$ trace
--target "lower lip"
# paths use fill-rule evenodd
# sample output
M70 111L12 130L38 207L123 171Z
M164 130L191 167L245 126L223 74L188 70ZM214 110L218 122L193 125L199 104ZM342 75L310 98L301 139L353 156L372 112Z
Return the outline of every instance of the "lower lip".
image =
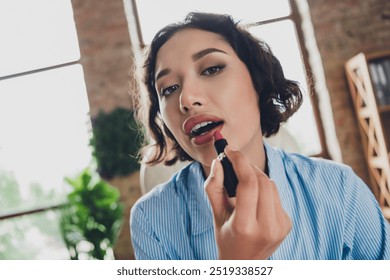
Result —
M203 145L208 143L214 140L214 136L213 138L214 133L216 130L220 130L222 129L222 125L219 126L214 128L206 133L202 135L198 136L192 138L192 142L196 145Z

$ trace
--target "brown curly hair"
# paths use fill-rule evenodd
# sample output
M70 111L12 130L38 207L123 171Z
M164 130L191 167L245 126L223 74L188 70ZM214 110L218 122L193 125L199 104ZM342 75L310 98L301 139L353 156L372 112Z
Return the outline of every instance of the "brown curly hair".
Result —
M151 151L145 162L151 164L163 162L167 165L172 165L178 160L193 160L180 146L161 118L158 97L155 87L155 70L158 51L174 34L183 29L199 29L219 34L234 50L241 61L247 66L256 91L259 97L259 105L261 116L261 125L263 136L268 137L278 132L280 125L288 120L298 109L302 103L302 93L298 83L285 78L280 62L273 54L268 45L263 41L253 36L236 22L228 15L193 12L187 15L184 21L166 26L156 34L149 47L143 67L143 79L147 92L147 104L139 104L136 110L140 121L148 130L152 143L146 144L143 151L147 150Z

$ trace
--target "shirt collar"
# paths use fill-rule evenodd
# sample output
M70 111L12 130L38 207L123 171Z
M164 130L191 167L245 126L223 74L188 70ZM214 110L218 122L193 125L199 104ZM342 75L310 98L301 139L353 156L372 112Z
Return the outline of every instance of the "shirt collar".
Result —
M289 202L292 199L291 196L288 174L286 172L286 163L284 153L281 149L273 147L264 140L265 153L266 153L268 169L269 173L269 178L274 181L278 190L279 196L281 200L283 208L289 212L292 206Z
M211 206L208 198L204 188L204 183L205 179L203 175L201 163L197 162L193 162L189 167L189 174L187 178L187 182L185 182L186 188L188 188L188 204L189 213L191 221L191 231L193 235L196 235L213 228L213 219Z

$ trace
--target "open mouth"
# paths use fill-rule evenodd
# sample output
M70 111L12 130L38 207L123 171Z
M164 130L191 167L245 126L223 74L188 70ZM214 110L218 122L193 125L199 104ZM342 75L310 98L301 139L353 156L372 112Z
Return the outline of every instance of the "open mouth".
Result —
M214 122L212 121L205 121L207 122L203 122L196 125L191 129L190 136L191 138L203 135L215 128L223 124L223 121Z

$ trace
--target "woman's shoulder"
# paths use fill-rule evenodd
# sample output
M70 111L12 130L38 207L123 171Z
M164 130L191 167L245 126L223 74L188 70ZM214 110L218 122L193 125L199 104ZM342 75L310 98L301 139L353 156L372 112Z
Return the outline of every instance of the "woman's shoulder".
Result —
M267 155L268 159L272 161L277 164L281 164L285 167L288 168L288 167L301 170L305 169L313 171L319 170L324 171L334 172L343 174L353 172L351 167L343 163L337 162L332 160L319 157L315 157L292 152L286 152L285 150L275 147L273 147L268 144L266 146Z
M307 156L305 155L292 153L288 153L284 152L284 158L286 162L304 167L311 169L320 169L329 170L333 172L339 172L343 173L352 171L351 167L343 163L334 161L329 159L318 157Z
M287 173L292 173L296 174L300 177L304 177L307 180L324 180L328 182L337 183L337 182L341 183L347 180L353 179L357 176L351 167L343 163L324 158L307 156L302 154L286 152L280 149L276 149L275 153L279 154L283 167Z
M190 164L184 167L172 175L169 180L159 184L152 188L146 193L140 197L134 205L133 208L147 208L152 206L156 207L157 205L162 206L166 204L172 205L178 198L183 196L183 192L185 192L184 184L187 180L194 168L194 163L190 163Z

